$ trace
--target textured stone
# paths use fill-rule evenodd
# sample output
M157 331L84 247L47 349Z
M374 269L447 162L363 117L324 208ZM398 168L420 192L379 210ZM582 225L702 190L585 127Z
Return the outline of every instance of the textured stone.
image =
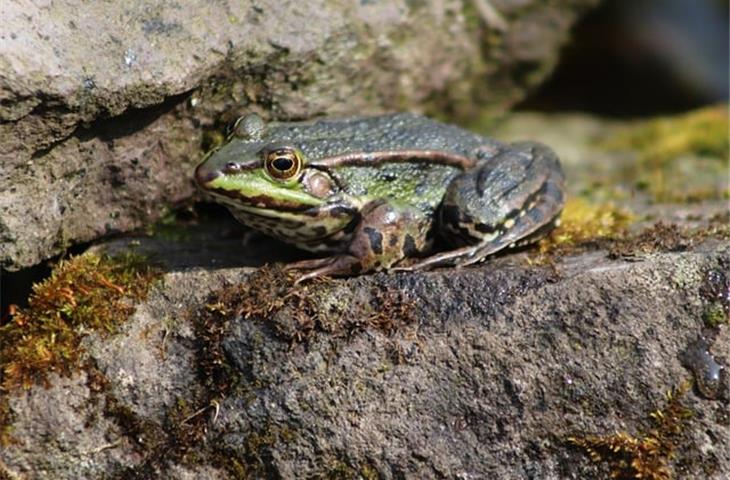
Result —
M517 101L550 70L575 18L598 0L563 0L556 2L501 0L485 11L486 0L406 2L289 2L267 1L90 3L76 0L41 2L10 0L0 6L3 23L0 48L0 266L12 270L33 265L78 243L147 226L162 216L170 206L192 195L191 171L202 155L203 132L222 128L245 110L256 110L275 118L304 118L327 114L358 114L405 109L468 115L477 103L493 105L492 111L500 111Z
M171 273L119 334L109 337L88 336L84 343L91 363L108 383L103 391L91 392L85 373L11 396L12 436L20 441L3 448L0 457L6 471L32 478L130 478L169 478L170 474L234 476L234 472L289 478L342 474L351 479L368 472L384 478L584 478L606 475L606 467L595 464L566 442L570 435L609 434L622 430L637 435L650 425L649 413L665 404L665 393L693 375L682 363L683 351L704 333L702 289L710 270L730 275L730 242L709 239L687 252L647 254L640 261L610 260L601 250L570 256L549 267L529 266L523 254L505 256L481 267L413 274L377 275L341 280L300 290L315 299L312 315L332 329L315 331L304 344L293 344L282 334L301 327L301 312L287 306L267 318L243 318L231 310L220 325L222 335L212 344L196 325L210 307L203 306L209 293L246 280L250 268L206 271L194 268ZM682 400L695 414L683 427L673 466L681 478L724 478L730 473L727 412L730 393L725 372L719 394L713 401L692 390ZM414 323L399 324L392 334L366 326L378 294L398 293L412 306ZM205 376L206 349L219 345L235 387L220 397L213 377ZM723 364L730 356L726 324L713 336L709 352ZM352 330L337 330L347 322L363 326Z

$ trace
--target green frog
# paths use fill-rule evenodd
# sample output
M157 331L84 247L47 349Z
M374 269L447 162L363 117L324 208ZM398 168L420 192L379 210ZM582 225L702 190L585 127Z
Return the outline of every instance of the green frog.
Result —
M227 143L207 156L194 173L199 186L230 210L236 219L254 229L305 250L327 256L289 264L288 268L304 271L298 281L322 275L345 276L383 270L411 270L474 264L501 250L535 241L557 225L564 200L564 177L557 155L545 145L531 142L506 144L415 114L401 113L374 117L326 118L303 122L266 123L255 113L238 120ZM434 251L434 245L442 245L441 251Z

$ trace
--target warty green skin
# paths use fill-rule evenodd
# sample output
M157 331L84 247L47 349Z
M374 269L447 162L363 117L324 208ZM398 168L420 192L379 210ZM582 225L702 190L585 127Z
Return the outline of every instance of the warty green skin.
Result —
M295 263L289 267L308 271L300 280L320 275L349 275L384 269L411 269L473 264L502 249L535 240L555 225L563 205L564 177L556 155L549 148L537 143L504 144L418 115L405 113L384 116L325 119L303 122L265 124L255 114L242 118L228 143L208 156L196 169L196 179L200 187L229 208L238 221L305 250L331 254L325 258ZM303 164L296 176L277 180L264 165L267 152L294 151ZM435 237L442 239L453 248L429 257Z

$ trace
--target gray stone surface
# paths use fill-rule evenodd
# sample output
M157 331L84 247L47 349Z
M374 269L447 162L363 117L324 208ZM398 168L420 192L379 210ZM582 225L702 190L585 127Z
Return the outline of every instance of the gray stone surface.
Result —
M0 266L12 270L33 265L78 243L147 226L165 213L168 207L192 195L191 168L200 160L203 132L221 128L244 111L254 109L276 118L302 118L325 114L354 114L407 109L450 112L456 116L468 115L478 103L499 112L519 99L549 72L575 18L598 0L524 1L446 0L382 2L206 1L183 2L28 2L9 0L0 6L3 23L0 45Z
M683 351L705 331L702 316L707 300L701 293L709 270L730 275L730 242L710 238L687 252L655 252L630 261L608 259L602 250L566 257L552 266L530 266L524 253L498 258L480 267L427 273L367 276L314 285L300 291L316 300L307 315L328 326L329 333L317 328L306 343L291 343L287 335L301 327L301 311L287 306L267 318L243 318L234 311L217 317L222 334L214 344L202 334L198 323L212 308L204 306L210 292L246 281L249 267L209 271L185 268L170 273L120 333L106 338L91 336L85 340L88 357L109 383L103 391L92 391L85 373L66 379L53 379L51 389L38 388L9 398L14 418L12 434L21 440L2 449L0 460L7 471L22 478L170 478L172 474L229 478L242 470L252 477L294 478L341 475L348 479L375 472L382 478L588 478L607 474L565 441L569 435L645 431L650 424L648 413L665 404L665 393L693 375L682 364ZM718 395L713 401L691 390L683 400L695 413L683 428L673 464L677 478L724 478L730 473L727 410L730 394L725 372ZM412 308L413 322L402 324L391 334L365 326L383 292L399 293ZM203 374L207 348L220 345L234 388L219 396L216 378ZM730 338L726 324L711 336L710 353L724 365L730 357Z
M0 470L11 479L98 478L101 472L107 471L118 465L134 465L139 462L139 457L129 446L130 440L124 437L121 428L103 414L104 400L87 387L88 379L85 371L70 378L60 378L51 374L51 387L47 389L41 386L37 386L28 391L8 396L8 400L14 419L12 426L13 443L2 448L0 456Z

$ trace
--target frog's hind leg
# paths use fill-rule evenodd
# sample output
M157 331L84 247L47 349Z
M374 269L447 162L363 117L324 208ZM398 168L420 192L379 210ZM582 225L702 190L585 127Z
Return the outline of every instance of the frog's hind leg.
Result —
M536 241L557 224L564 200L564 177L557 158L553 151L544 145L533 143L521 143L511 145L456 178L449 187L441 207L439 227L446 240L461 246L453 250L434 255L402 269L407 270L424 269L442 266L463 266L476 263L501 250Z

